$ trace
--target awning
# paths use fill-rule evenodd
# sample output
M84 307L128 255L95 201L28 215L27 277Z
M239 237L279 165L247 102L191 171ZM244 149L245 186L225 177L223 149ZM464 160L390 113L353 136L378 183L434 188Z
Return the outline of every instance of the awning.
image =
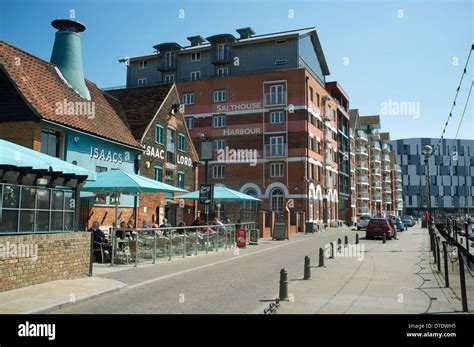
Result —
M30 168L33 170L46 170L49 172L61 172L65 174L72 174L80 176L88 176L87 180L95 180L97 176L95 172L37 151L0 139L0 166L23 168Z

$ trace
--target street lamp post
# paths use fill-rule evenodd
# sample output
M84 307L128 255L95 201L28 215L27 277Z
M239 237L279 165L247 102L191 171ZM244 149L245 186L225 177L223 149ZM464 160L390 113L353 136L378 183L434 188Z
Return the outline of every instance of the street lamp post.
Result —
M425 145L423 149L423 153L425 157L424 161L425 165L425 181L426 185L427 203L428 214L429 214L427 222L428 230L431 231L432 214L431 205L431 187L430 180L429 163L429 159L433 152L433 147L430 145Z
M200 135L201 148L200 149L200 159L205 162L204 182L207 186L208 182L208 162L213 159L213 142L206 137L206 134L202 133ZM206 204L204 207L205 218L206 224L208 221L210 206Z

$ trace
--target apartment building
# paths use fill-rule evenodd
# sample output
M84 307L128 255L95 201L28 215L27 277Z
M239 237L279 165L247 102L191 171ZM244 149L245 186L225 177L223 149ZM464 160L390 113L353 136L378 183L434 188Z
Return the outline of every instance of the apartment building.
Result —
M351 189L355 202L351 199L352 222L356 222L358 216L365 215L377 216L384 215L400 215L403 208L401 201L401 185L399 168L396 164L395 157L392 152L389 133L379 131L381 127L379 115L367 116L359 116L358 109L350 110L350 124L353 136L350 141L353 147L353 156L351 160L355 165L355 170L352 170Z
M461 214L472 213L473 209L474 183L474 140L460 139L442 139L439 147L429 159L429 164L431 203L433 215ZM400 188L403 189L405 212L410 215L423 216L427 208L426 193L426 176L423 149L426 144L435 147L438 142L438 138L412 138L395 140L391 142L397 161L400 165L402 184Z
M198 35L188 37L190 44L184 47L177 43L162 43L154 46L156 53L120 61L127 63L127 88L171 82L176 82L181 101L184 105L187 127L197 149L202 139L214 141L214 159L209 164L209 183L220 184L263 199L261 205L249 204L242 209L261 209L282 212L290 201L294 203L289 206L293 211L306 213L308 222L329 222L344 218L349 204L349 137L348 96L337 82L326 83L329 71L316 30L311 28L261 35L256 35L251 28L237 29L238 35L220 34L204 38ZM233 153L256 154L244 157L232 157ZM204 181L205 172L201 169L199 183ZM339 186L343 186L342 201ZM338 169L344 165L343 173Z

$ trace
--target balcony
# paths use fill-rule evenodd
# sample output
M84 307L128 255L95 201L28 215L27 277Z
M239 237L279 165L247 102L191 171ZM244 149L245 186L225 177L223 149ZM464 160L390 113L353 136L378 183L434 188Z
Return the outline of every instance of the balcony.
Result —
M377 189L382 189L382 185L381 182L377 181L373 182L372 183L372 188Z
M391 194L391 189L390 185L383 185L383 193L387 194Z
M388 177L387 175L383 177L383 182L385 183L389 183L389 184L391 183L391 179L389 175Z
M397 175L395 177L395 181L398 182L402 182L402 180L401 176Z
M378 151L377 152L381 150L380 144L378 142L374 142L370 144L370 149L374 151Z
M401 185L397 185L396 183L395 188L395 190L398 191L402 191L403 190Z
M382 167L383 172L388 173L392 172L391 171L390 166L386 164L385 163Z
M363 131L359 130L360 131L357 131L356 137L357 141L364 142L366 143L368 140L367 134Z
M383 200L383 202L387 204L391 204L392 202L390 198L384 197Z
M399 211L403 210L403 204L397 204L396 207L397 210Z
M362 185L367 185L368 187L369 183L368 178L367 176L360 176L358 177L357 178L357 184Z
M357 161L356 167L358 170L362 170L367 171L369 170L369 167L367 162L359 161L358 163Z
M356 199L351 199L351 207L356 207Z
M176 69L176 59L164 59L159 63L158 68L159 71L164 73L169 72L175 71Z
M382 160L385 162L390 162L391 160L390 161L390 156L386 154L385 154L383 155L382 156Z
M264 107L282 106L286 105L287 101L287 96L286 92L276 92L272 93L265 93L264 96Z
M381 176L382 172L380 169L372 169L371 171L371 175L376 176Z
M401 173L402 171L400 165L396 164L395 167L395 171Z
M381 202L383 201L382 196L381 194L372 194L372 200L376 201L377 202Z
M368 207L360 207L358 208L357 209L357 213L360 214L371 214L370 208Z
M372 154L370 159L371 159L372 162L380 163L381 161L381 157L378 155Z
M368 192L366 193L362 192L357 194L357 199L360 200L369 200L369 196Z
M385 143L385 144L382 145L382 149L385 153L389 153L390 151L390 147L389 145Z
M362 156L368 156L368 153L367 148L359 146L359 147L356 148L356 154Z
M332 141L332 133L331 129L326 129L326 131L325 129L323 133L324 137L324 140L327 142L331 143Z
M265 144L265 157L268 158L286 157L287 155L287 150L286 143L282 143L284 144Z

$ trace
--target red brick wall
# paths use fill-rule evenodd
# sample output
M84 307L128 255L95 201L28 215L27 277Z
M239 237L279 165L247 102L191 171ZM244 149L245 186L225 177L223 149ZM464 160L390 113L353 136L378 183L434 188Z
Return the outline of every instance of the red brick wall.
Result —
M39 122L29 121L22 122L4 122L0 123L0 138L35 150L40 151L41 147L41 125Z

